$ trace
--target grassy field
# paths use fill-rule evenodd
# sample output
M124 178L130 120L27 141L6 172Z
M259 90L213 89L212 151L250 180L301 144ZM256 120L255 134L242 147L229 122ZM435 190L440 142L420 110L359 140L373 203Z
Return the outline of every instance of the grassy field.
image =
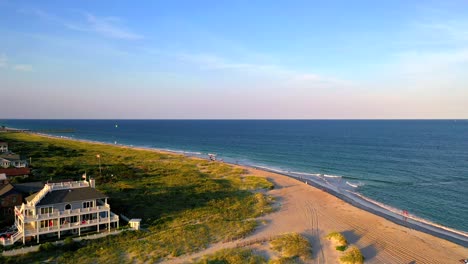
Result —
M49 254L45 251L17 258L5 259L4 262L21 262L51 260L57 260L62 263L78 263L153 262L201 250L213 243L231 240L246 236L257 227L256 217L271 211L271 198L255 190L273 188L273 184L262 178L247 175L243 169L221 163L175 155L108 145L79 142L21 133L0 133L0 141L7 141L11 150L31 160L32 169L36 180L53 180L64 179L79 180L84 172L96 179L96 188L109 195L112 211L130 218L143 218L142 225L146 231L130 232L83 243L71 250L56 250ZM102 174L99 169L98 153L100 157Z

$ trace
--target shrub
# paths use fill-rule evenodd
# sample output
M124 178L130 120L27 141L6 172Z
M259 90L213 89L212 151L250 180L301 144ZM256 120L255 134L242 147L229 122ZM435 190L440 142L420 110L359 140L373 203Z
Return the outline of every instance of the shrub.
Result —
M63 249L66 251L72 251L76 250L80 247L79 243L75 242L72 237L68 237L64 240Z
M345 251L347 248L347 246L336 246L335 249L339 251Z
M50 242L46 242L46 243L40 245L39 250L42 251L51 251L56 249L57 248L56 245Z
M253 264L261 264L266 263L265 258L259 255L255 255L250 249L225 249L217 252L212 255L206 256L202 259L194 263L201 264L225 264L223 263L230 264L246 264L244 263Z
M271 260L267 263L270 264L294 264L303 263L297 258L293 258L279 257L281 258Z
M336 244L337 242L337 248L335 249L340 250L338 247L342 247L346 248L348 244L348 243L345 237L340 233L336 232L332 232L326 236L326 238L335 242Z
M357 247L353 246L346 251L344 255L340 257L340 259L341 263L352 264L361 264L364 262L364 258L361 252Z
M300 235L296 233L291 233L282 236L271 241L270 245L273 250L280 252L283 258L294 258L298 257L302 259L306 259L310 257L312 252L310 243L307 239Z

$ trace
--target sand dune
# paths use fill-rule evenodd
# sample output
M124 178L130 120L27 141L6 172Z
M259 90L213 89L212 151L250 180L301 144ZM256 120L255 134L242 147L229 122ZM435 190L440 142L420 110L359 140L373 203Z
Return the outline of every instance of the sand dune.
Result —
M275 189L270 191L269 194L275 196L280 206L280 210L260 218L268 224L261 227L252 235L244 239L228 243L221 243L213 245L204 251L170 260L167 263L183 263L224 248L234 247L240 243L271 237L289 232L298 232L308 238L313 247L313 258L310 263L337 263L339 254L324 237L331 231L343 232L349 242L360 248L366 259L365 263L432 263L436 264L449 263L457 263L459 259L468 257L468 249L448 241L414 230L393 223L385 219L355 207L323 191L288 177L270 172L249 168L251 174L268 178L275 183ZM270 254L267 246L256 246L255 249L266 255Z

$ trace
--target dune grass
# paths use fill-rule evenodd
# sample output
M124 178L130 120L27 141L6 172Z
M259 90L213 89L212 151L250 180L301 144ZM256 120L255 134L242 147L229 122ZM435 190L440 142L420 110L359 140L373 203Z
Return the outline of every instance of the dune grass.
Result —
M273 188L272 184L263 178L247 175L243 169L222 163L144 150L139 151L123 147L72 141L22 133L0 133L0 140L9 142L10 149L32 160L33 180L55 180L64 179L79 180L84 172L96 179L96 188L110 196L109 202L113 212L132 218L143 218L142 226L146 231L125 233L87 242L78 250L67 253L66 257L54 255L51 259L66 263L83 263L150 262L161 261L168 257L199 251L216 242L232 240L247 236L257 227L257 221L253 219L271 211L271 198L256 190ZM100 154L101 172L96 154Z
M248 249L223 249L211 255L203 257L202 259L195 262L197 264L263 264L267 263L266 259L260 255L254 254L252 250Z
M334 242L336 250L343 251L348 247L348 242L345 237L341 233L337 232L332 232L326 236L326 238Z
M344 264L360 264L364 263L364 258L361 252L357 247L353 246L351 246L345 251L344 255L340 257L340 262Z
M312 251L311 246L308 240L304 237L299 234L295 233L289 233L272 240L270 243L270 247L281 254L280 258L276 260L273 260L273 263L290 263L299 259L306 260L312 257Z

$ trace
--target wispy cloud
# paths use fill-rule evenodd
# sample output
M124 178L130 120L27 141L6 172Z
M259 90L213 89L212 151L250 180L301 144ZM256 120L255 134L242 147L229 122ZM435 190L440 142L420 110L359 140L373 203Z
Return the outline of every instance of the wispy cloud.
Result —
M19 71L28 72L33 71L33 69L32 65L26 64L16 64L18 65L14 65L13 68L14 70Z
M174 55L178 60L198 65L202 69L211 69L215 70L230 69L240 70L257 71L257 72L264 71L268 71L279 70L278 66L266 64L259 64L244 62L236 62L230 61L222 57L216 55L210 54L197 54L181 53Z
M20 9L19 13L29 14L33 15L43 20L46 20L55 23L73 31L92 32L105 37L128 40L133 40L144 39L143 35L135 33L121 24L122 20L117 17L100 17L90 13L84 12L80 12L80 17L78 20L74 21L69 20L44 11L40 9Z
M28 64L11 64L8 58L5 54L0 54L0 68L7 69L11 69L19 71L24 71L24 72L28 71L32 71L33 69L32 65Z
M436 36L443 39L446 42L453 42L457 43L463 41L465 44L468 39L468 21L451 20L449 21L438 21L426 23L418 23L415 25L421 29L421 30L429 35Z
M5 54L0 54L0 68L4 68L7 67L8 60Z
M272 64L252 63L250 62L229 60L219 56L211 54L196 54L180 53L175 55L176 59L185 63L194 64L202 70L227 70L251 73L261 75L263 78L276 79L280 80L285 86L294 86L306 88L326 87L335 86L349 86L352 82L327 77L314 73L308 72L304 72L288 68L280 65Z
M88 28L95 32L105 36L114 38L132 40L142 39L143 37L142 35L131 32L130 30L118 24L121 20L119 18L111 17L98 17L89 13L86 13L85 16L88 24Z

